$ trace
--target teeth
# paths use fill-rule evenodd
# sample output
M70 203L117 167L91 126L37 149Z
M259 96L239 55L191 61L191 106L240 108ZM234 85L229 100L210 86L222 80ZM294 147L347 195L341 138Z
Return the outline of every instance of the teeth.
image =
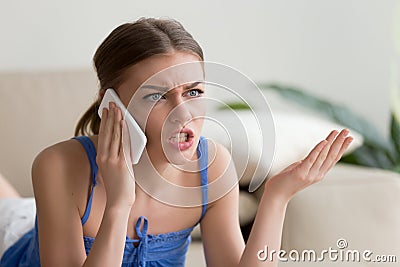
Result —
M170 141L175 142L186 142L188 137L188 134L186 133L178 133L170 139L172 140Z

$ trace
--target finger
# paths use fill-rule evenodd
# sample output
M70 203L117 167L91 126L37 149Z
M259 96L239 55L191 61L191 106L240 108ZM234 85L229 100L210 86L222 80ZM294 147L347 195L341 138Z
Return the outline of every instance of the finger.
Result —
M349 146L353 140L353 136L352 138L351 136L346 138L345 139L335 159L331 164L325 171L324 169L325 174L327 172L339 161L343 154Z
M302 164L301 168L304 173L308 173L312 165L313 165L319 154L327 144L328 142L327 140L323 140L317 144L303 161Z
M100 122L100 125L98 137L98 143L97 154L102 154L102 153L104 150L103 141L104 135L104 131L108 115L108 110L107 108L103 108L102 113L102 118Z
M110 102L109 106L109 110L107 119L104 131L103 140L103 155L109 155L111 139L112 138L114 123L114 112L115 114L114 106L115 104Z
M320 167L323 163L333 142L338 132L337 130L333 130L328 136L326 139L328 142L321 152L320 152L318 156L311 167L308 174L309 175L313 177L315 177L319 172Z
M339 161L341 157L346 150L354 139L354 138L350 136L348 137L347 137L341 147L336 159L336 161Z
M119 152L121 143L121 128L120 124L121 116L121 112L119 108L115 106L114 111L114 118L113 133L111 138L110 151L110 156L114 158L118 157Z
M320 168L320 171L325 173L334 164L339 152L345 141L346 137L349 132L347 129L343 129L337 137L336 139L331 146L326 158Z
M131 148L130 144L131 140L130 138L129 131L126 121L123 119L121 120L122 132L122 143L120 149L120 154L123 154L129 158L126 159L130 162L132 162L131 155Z
M121 120L122 134L123 137L122 140L126 140L128 141L124 144L123 142L121 145L119 154L123 156L126 163L131 173L133 173L133 162L131 157L131 153L130 140L129 131L125 120Z

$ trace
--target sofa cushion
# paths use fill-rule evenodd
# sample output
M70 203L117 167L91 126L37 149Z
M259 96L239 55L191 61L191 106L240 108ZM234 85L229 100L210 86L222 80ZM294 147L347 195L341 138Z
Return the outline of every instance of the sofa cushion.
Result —
M273 162L260 161L259 157L261 148L260 143L262 140L261 134L271 134L269 133L260 133L257 119L251 111L245 110L238 111L224 110L209 112L209 116L214 120L205 120L203 131L204 135L222 144L230 150L232 150L233 159L236 164L236 168L240 179L239 183L244 186L249 184L253 176L256 177L268 173L268 176L274 175L292 163L305 157L312 149L317 144L327 136L333 129L342 130L343 126L320 117L312 113L302 112L287 112L279 110L272 112L275 128L275 148ZM363 139L361 135L355 131L350 129L350 135L354 137L353 141L345 152L345 154L350 153L363 144ZM226 124L225 127L216 127L215 120ZM232 148L232 144L239 144L239 146ZM248 137L247 141L244 136L247 132ZM225 132L228 128L232 132ZM245 129L244 134L241 128Z

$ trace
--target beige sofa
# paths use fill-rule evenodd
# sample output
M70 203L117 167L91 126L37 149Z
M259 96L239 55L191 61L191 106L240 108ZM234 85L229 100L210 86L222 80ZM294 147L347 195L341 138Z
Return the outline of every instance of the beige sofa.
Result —
M318 253L325 249L338 249L337 245L338 239L344 239L349 246L341 250L369 250L373 252L371 258L377 255L395 255L400 262L400 214L397 210L400 202L400 175L386 171L343 164L337 164L323 181L299 193L289 204L285 221L282 243L282 249L288 252L310 250L314 250ZM23 196L32 196L30 170L33 159L42 149L52 144L72 137L77 120L96 97L97 81L94 73L90 70L20 73L0 73L0 117L2 124L0 135L0 171L18 190ZM275 117L277 134L277 148L275 152L275 160L270 175L278 171L292 161L300 159L316 140L318 131L314 126L326 123L322 121L312 121L308 127L303 127L306 122L302 119L297 134L302 129L308 137L295 144L289 142L291 130L287 126L293 127L293 121L288 122L294 115L287 116L283 113ZM246 223L254 216L257 202L263 191L259 190L251 195L243 190L240 202L240 213L242 225ZM317 263L288 261L279 263L283 266L349 266L377 266L378 263L365 261L346 263L342 261L333 261L326 258L323 262ZM205 266L201 242L195 236L188 254L187 266ZM242 180L241 185L245 186L250 182L248 178ZM362 143L362 139L357 136L357 142L354 148ZM333 127L330 123L324 127ZM218 135L209 131L209 135ZM236 162L241 158L234 158Z

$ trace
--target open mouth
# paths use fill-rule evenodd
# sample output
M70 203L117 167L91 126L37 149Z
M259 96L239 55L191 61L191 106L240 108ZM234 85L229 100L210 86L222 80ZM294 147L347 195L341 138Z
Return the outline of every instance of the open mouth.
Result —
M194 139L194 133L191 129L187 128L184 128L179 131L175 132L168 140L171 145L180 150L185 150L189 148L193 145Z
M187 142L189 138L189 137L188 133L177 133L176 135L170 138L170 141L174 143L183 142Z

